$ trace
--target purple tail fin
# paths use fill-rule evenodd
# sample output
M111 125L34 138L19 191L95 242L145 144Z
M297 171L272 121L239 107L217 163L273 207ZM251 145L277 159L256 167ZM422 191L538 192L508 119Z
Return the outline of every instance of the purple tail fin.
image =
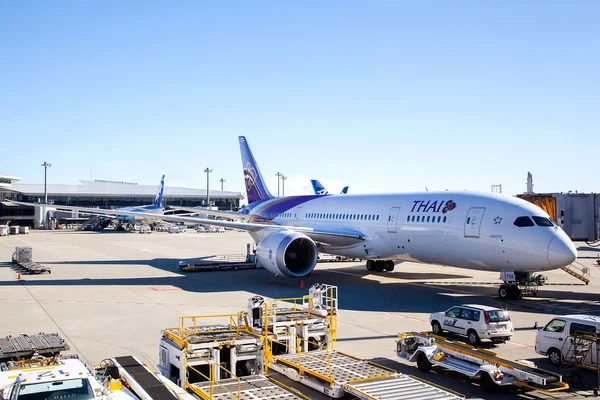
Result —
M240 147L242 158L248 203L249 204L259 201L267 200L273 198L266 186L263 178L245 137L241 136L239 138Z

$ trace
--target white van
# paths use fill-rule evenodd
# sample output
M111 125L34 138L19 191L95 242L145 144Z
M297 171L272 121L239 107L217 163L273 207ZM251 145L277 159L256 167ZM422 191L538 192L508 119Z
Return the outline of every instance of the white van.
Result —
M588 315L567 315L554 317L548 324L538 330L535 343L535 350L538 354L547 355L550 361L554 364L560 366L563 358L568 356L571 342L575 333L600 333L600 317ZM589 367L596 366L598 361L596 355L596 344L594 343L591 349L588 353L583 363L584 365Z

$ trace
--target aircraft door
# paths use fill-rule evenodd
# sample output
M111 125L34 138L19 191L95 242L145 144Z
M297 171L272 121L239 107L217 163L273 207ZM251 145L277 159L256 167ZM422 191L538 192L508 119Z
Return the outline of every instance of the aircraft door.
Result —
M388 233L396 233L397 231L397 220L400 207L394 207L390 209L390 212L388 218L387 227Z
M293 226L300 226L300 224L299 220L302 216L301 215L303 208L304 207L297 207L294 211L294 215Z
M465 237L478 238L480 237L480 229L483 216L485 212L485 208L481 207L474 207L469 209L466 221L465 220L464 235Z

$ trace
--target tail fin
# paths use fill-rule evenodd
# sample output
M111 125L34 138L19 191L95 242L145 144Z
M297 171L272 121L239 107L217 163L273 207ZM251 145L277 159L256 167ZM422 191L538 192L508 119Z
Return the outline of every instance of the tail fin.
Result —
M164 185L165 175L162 175L162 176L159 187L158 192L155 198L153 206L154 205L155 206L162 207L163 195L164 189Z
M325 195L330 194L318 180L311 180L311 182L315 195Z
M345 186L342 190L340 194L347 194L349 187L350 186Z
M241 153L243 165L247 196L248 204L263 200L267 200L273 198L266 186L257 164L244 136L240 136L239 139Z

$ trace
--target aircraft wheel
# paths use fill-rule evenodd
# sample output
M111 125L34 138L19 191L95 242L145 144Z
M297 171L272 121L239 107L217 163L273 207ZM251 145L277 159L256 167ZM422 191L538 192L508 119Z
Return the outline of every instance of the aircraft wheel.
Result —
M509 298L515 300L521 298L521 290L516 286L512 286L510 287L509 288Z
M386 270L390 272L394 271L394 266L395 268L394 262L391 260L389 260L385 262L386 264Z
M510 293L509 286L507 285L501 285L498 292L498 297L502 300L506 300L510 298Z
M374 267L374 261L372 260L367 260L366 265L367 270L369 271L373 271Z

